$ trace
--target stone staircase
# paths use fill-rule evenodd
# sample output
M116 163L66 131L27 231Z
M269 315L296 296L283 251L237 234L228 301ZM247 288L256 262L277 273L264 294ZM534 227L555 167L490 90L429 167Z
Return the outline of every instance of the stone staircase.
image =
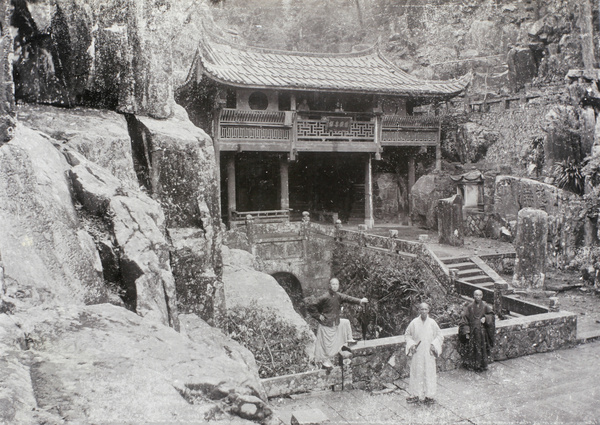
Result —
M456 269L457 271L457 278L462 281L485 288L493 289L495 283L501 283L506 284L506 281L500 276L479 257L477 256L461 256L455 257L438 258L449 270Z

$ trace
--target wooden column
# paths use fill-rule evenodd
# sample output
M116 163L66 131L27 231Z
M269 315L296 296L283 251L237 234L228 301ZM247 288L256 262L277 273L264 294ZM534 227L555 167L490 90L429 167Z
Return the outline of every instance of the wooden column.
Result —
M281 186L280 191L281 196L280 205L281 210L289 210L289 163L285 154L280 158L280 182Z
M408 222L410 226L412 223L411 217L412 207L412 188L415 183L415 155L410 155L408 159Z
M439 121L438 129L438 133L436 147L436 169L437 171L441 171L441 160L442 156L441 147L441 118Z
M237 207L236 204L236 184L235 161L235 155L230 155L227 160L227 173L228 213L230 220L232 216L232 211L235 211Z
M369 153L365 165L365 224L368 230L374 227L373 205L372 180L372 168L371 157Z

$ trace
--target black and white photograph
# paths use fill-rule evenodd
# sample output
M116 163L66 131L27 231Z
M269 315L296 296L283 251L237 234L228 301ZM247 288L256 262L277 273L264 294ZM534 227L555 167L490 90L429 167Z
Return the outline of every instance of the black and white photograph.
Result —
M0 0L0 425L400 425L600 425L600 0Z

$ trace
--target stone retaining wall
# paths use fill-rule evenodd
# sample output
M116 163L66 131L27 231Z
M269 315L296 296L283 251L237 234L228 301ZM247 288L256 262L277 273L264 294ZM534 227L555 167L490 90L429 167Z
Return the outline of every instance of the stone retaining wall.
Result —
M297 392L328 388L340 389L344 388L379 389L386 383L390 383L409 375L409 365L405 350L405 336L398 336L359 342L353 349L353 358L348 371L337 366L329 375L323 370L262 380L269 397L281 396ZM496 344L492 351L493 360L498 361L538 353L550 351L573 346L576 342L577 315L567 312L551 312L496 322ZM461 367L461 359L458 352L457 327L442 330L444 337L443 352L437 363L438 371L447 371Z
M497 322L496 335L496 345L492 351L492 356L495 361L537 353L550 351L574 345L576 341L576 329L577 315L566 312L556 312L512 319ZM405 343L403 336L360 342L358 347L353 350L354 356L352 363L353 388L363 388L374 389L379 388L385 383L394 381L400 378L408 376L409 369L408 360L404 351ZM460 367L461 360L457 350L457 327L442 330L444 338L443 352L437 363L438 371L446 371Z

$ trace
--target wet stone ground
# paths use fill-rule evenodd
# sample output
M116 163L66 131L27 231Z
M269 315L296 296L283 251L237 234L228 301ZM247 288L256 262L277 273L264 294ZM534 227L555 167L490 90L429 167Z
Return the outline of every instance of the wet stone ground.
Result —
M271 401L279 424L290 424L293 412L311 412L328 420L327 424L356 424L389 425L402 423L421 424L463 424L467 425L504 424L600 424L600 387L597 383L600 379L600 342L593 342L573 348L492 363L488 371L481 373L458 369L438 374L438 393L433 406L406 404L407 380L398 380L392 388L374 393L358 390L336 392L324 391Z

